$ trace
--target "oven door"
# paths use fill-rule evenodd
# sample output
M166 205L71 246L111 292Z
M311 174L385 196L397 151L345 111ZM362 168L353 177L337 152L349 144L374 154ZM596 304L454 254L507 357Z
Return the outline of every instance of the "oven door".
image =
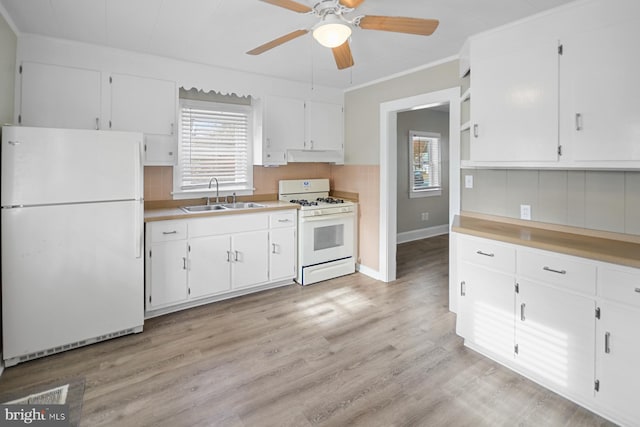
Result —
M301 266L308 266L349 257L352 257L354 253L354 227L355 217L354 213L343 213L321 216L300 218L299 237L299 251Z

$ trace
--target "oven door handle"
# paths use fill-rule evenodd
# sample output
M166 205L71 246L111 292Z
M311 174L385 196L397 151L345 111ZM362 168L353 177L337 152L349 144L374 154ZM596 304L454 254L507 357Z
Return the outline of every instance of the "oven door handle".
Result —
M313 222L324 221L335 220L345 218L349 218L351 219L355 217L354 212L350 212L346 213L332 214L313 216L305 217L300 217L300 222Z

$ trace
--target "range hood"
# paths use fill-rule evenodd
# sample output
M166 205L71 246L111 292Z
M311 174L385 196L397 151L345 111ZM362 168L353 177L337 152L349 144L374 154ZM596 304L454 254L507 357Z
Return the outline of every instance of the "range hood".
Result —
M340 150L287 150L287 160L289 163L300 162L318 162L327 163L344 164L344 153Z

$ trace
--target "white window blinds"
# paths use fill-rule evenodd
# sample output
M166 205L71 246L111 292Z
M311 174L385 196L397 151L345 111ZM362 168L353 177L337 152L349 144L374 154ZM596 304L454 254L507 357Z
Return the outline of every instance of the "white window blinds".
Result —
M252 189L251 122L251 107L247 106L186 100L181 100L180 140L179 169L182 191L206 188L212 177L217 178L221 189L234 190Z
M410 157L410 192L414 193L441 189L441 167L440 134L415 131L411 131L409 141Z

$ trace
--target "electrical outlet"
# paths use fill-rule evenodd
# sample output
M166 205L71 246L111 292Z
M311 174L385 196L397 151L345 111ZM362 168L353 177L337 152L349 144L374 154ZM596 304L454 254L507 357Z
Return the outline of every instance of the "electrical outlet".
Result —
M429 212L423 212L421 215L421 220L424 221L428 221L429 219Z
M465 175L465 188L468 189L472 189L473 187L473 175Z
M520 205L520 218L524 220L531 220L531 206L529 205Z

